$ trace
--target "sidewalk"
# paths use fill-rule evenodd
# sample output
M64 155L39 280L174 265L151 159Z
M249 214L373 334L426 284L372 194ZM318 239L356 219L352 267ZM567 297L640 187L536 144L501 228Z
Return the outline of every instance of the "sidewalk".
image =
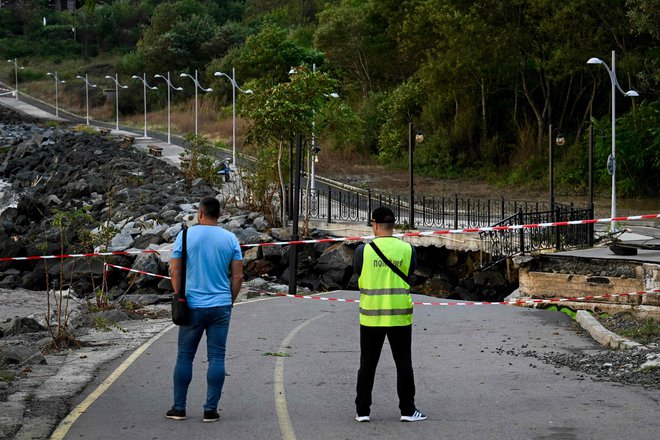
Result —
M162 149L162 154L159 158L179 168L181 164L180 155L186 151L183 147L175 144L170 144L155 138L145 138L135 132L122 129L118 130L113 129L109 129L109 134L113 136L125 137L134 139L134 147L139 151L149 153L148 145L154 145ZM12 98L0 97L0 105L10 108L18 112L40 119L61 122L72 122L68 119L63 117L57 117L53 114L22 101ZM96 126L90 123L90 127L100 132L108 131L108 128Z

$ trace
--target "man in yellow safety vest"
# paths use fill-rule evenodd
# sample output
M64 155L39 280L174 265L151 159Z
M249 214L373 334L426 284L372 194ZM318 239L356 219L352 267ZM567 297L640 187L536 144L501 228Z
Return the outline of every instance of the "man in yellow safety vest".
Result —
M359 274L360 302L360 339L361 355L357 381L356 418L357 422L369 422L375 373L384 341L387 335L397 370L397 390L402 422L424 421L427 417L416 408L414 400L415 390L411 353L412 333L412 315L413 311L409 279L415 269L416 259L414 247L393 236L395 217L390 208L380 207L373 211L371 223L376 237L372 243L359 245L355 253L354 270Z

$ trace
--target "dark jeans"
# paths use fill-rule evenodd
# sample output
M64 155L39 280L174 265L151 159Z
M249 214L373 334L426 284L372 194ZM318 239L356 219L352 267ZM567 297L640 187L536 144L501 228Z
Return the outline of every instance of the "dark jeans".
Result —
M370 415L370 408L372 401L372 392L376 370L383 344L386 336L390 344L397 371L397 390L401 415L412 415L415 410L414 396L415 390L411 353L412 331L412 326L388 327L369 327L360 325L360 344L361 350L360 367L358 372L357 385L356 409L359 416Z
M225 377L225 350L231 315L232 305L219 307L190 309L191 318L189 326L179 326L178 343L178 350L176 364L174 371L174 408L180 410L186 410L187 390L192 379L193 367L193 362L200 341L205 331L207 336L207 355L208 359L207 380L207 396L204 408L205 412L216 410L220 399Z

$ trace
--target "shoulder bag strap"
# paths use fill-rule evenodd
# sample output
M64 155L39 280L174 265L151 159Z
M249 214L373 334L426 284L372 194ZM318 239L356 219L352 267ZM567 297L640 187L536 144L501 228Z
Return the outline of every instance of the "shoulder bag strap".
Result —
M186 288L185 290L186 280L187 254L187 226L184 222L182 229L183 229L182 242L181 277L181 282L180 295L185 301L185 296Z
M374 242L369 243L369 244L381 260L397 275L405 282L411 287L411 283L408 277L397 267L385 256Z

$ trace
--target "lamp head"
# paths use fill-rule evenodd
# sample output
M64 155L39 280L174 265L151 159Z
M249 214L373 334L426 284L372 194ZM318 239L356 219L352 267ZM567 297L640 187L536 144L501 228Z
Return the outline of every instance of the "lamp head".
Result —
M47 72L47 76L54 76L53 73L49 72Z
M248 94L252 94L254 93L253 90L249 89L246 90L242 93Z
M287 73L290 75L297 74L297 70L295 68L291 68L289 72Z
M202 90L206 92L212 92L213 90L213 89L209 87L210 88L202 89Z
M555 141L556 145L561 146L565 145L565 141L566 143L564 136L560 133L558 134L557 135Z
M623 94L626 96L629 97L639 97L639 93L637 91L633 90L630 90Z
M82 76L78 75L75 77L79 79L84 79Z
M132 75L132 79L141 79L141 78L135 75Z
M339 94L335 92L331 93L328 96L332 98L339 98Z
M121 88L126 89L129 87L127 85L123 85L122 87L121 85Z
M181 87L172 87L176 90L181 91L184 89Z
M180 77L184 77L189 76L189 75L185 73L182 73L181 72Z
M225 75L224 73L220 71L216 71L214 74L214 76L218 76L219 77Z
M598 58L594 57L591 57L587 62L587 64L603 64L603 61Z
M108 79L114 79L114 78L108 75L106 75L105 78Z

